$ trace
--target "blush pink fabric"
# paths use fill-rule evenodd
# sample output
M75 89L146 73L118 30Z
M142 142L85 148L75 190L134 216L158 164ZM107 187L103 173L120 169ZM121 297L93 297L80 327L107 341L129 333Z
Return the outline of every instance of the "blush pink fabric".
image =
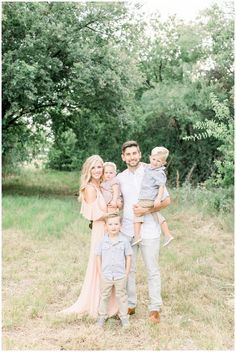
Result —
M95 187L97 192L97 196L96 200L92 203L86 203L84 199L82 200L81 209L81 213L85 218L89 220L93 220L93 225L92 230L90 251L88 263L84 281L82 287L79 298L73 305L61 312L66 314L71 313L86 314L94 318L96 318L98 314L98 310L100 290L100 278L97 272L96 267L96 263L95 248L97 244L101 241L104 235L104 229L105 225L104 221L97 220L107 211L106 203L101 193L100 189ZM111 316L117 314L118 310L118 306L115 297L115 293L113 289L109 304L108 311L108 315Z

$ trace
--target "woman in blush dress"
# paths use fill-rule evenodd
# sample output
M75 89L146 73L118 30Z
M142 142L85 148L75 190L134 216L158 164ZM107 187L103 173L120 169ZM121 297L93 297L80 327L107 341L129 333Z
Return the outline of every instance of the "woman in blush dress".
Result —
M85 276L81 291L78 300L73 305L60 312L66 314L71 313L86 314L94 318L96 318L98 314L98 310L100 291L100 277L96 269L96 261L95 248L104 236L104 231L105 225L104 218L107 214L107 206L100 189L100 184L102 180L103 170L103 161L101 157L97 155L91 155L85 162L82 168L81 177L80 193L81 207L81 214L88 220L93 221L89 259ZM109 316L115 315L119 309L115 299L115 295L113 291L109 304Z

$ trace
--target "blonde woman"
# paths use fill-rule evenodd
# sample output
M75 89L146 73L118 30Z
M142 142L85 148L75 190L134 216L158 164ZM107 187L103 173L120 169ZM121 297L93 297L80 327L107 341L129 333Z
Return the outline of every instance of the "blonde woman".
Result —
M104 218L107 214L107 206L101 192L100 186L103 174L103 159L98 155L92 155L87 159L83 165L81 175L80 193L81 207L81 214L87 219L93 222L89 259L83 285L78 300L70 307L62 311L62 313L73 313L86 314L92 317L96 318L98 314L98 310L100 290L100 276L96 269L96 261L95 248L102 239L104 235L104 231L105 225ZM118 307L115 300L115 294L113 293L110 300L109 307L109 316L115 315L117 313Z

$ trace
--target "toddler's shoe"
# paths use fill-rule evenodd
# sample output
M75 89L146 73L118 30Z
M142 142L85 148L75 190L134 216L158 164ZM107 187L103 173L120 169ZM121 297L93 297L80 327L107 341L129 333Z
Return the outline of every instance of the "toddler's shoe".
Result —
M97 320L97 326L101 328L105 327L104 326L105 320L105 318L99 317Z
M164 239L163 247L167 246L174 238L173 236L169 235L167 236L165 236Z
M121 318L121 322L122 328L128 328L129 326L129 320L127 318L123 318L122 320Z
M143 240L141 238L137 240L133 240L133 241L131 245L132 246L133 246L141 242Z

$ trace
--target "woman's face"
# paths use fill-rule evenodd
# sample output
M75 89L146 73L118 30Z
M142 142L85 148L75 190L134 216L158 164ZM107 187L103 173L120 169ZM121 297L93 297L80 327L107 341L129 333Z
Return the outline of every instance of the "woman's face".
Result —
M101 162L98 162L92 167L91 172L91 178L95 180L99 180L102 177L103 173L103 166Z

